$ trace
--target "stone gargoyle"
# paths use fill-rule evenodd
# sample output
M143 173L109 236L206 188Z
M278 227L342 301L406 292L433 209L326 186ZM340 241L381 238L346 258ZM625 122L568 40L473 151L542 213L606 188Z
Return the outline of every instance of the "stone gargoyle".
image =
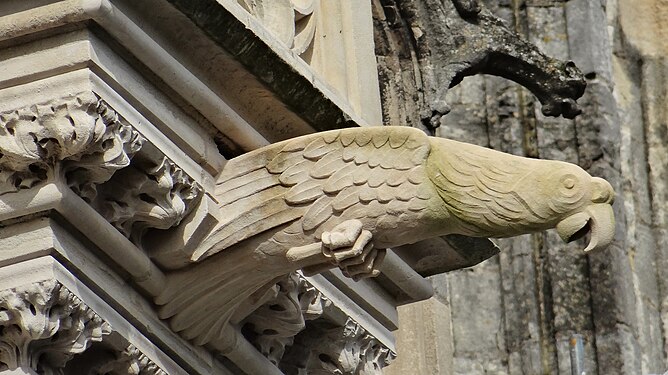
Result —
M384 15L377 19L376 47L379 57L381 84L388 107L405 108L404 100L415 100L423 124L429 129L439 127L444 116L451 110L445 99L447 91L461 82L465 77L480 74L489 74L512 80L530 90L540 100L542 113L547 116L574 118L582 111L575 101L585 93L586 82L583 75L572 61L565 62L548 56L518 34L515 30L478 0L384 0L378 12ZM405 114L390 114L395 121L404 121L403 117L413 117L413 112L407 109ZM416 82L408 82L408 77L416 77Z
M614 222L612 206L614 191L607 181L590 175L578 166L563 162L523 158L468 144L427 136L419 130L407 127L368 127L344 129L313 134L270 145L229 161L218 183L216 193L224 219L191 257L194 264L168 274L164 291L156 300L161 318L170 319L171 328L200 345L221 341L223 330L241 303L275 283L276 278L298 269L314 272L337 266L353 278L377 275L385 249L448 234L458 234L475 237L507 237L554 228L566 242L592 232L586 251L603 248L613 240Z

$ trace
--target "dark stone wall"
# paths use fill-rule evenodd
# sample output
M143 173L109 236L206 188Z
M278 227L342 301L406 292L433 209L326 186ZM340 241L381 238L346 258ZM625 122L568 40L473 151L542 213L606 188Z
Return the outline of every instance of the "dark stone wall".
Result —
M430 309L449 317L451 329L424 340L450 340L453 349L447 353L452 374L571 374L569 339L575 334L584 335L586 374L661 374L668 369L665 328L668 324L668 252L666 188L668 162L666 109L666 60L641 49L626 35L623 10L626 0L516 0L486 1L486 8L547 55L563 61L575 61L588 85L578 103L582 113L574 119L544 116L555 112L543 108L554 103L528 81L539 78L546 90L558 90L558 102L577 95L577 74L568 74L568 68L549 61L570 80L570 92L563 86L551 85L552 76L528 75L523 78L504 73L498 65L510 62L491 53L484 62L467 57L458 62L469 65L453 76L449 63L455 60L447 48L477 37L471 48L491 49L486 43L497 43L505 39L471 35L475 32L494 33L494 28L469 29L470 35L455 28L464 17L461 11L452 12L452 1L466 5L474 1L454 0L374 0L377 56L386 124L415 126L438 135L525 156L562 160L578 164L594 175L606 178L617 191L615 206L617 225L615 241L608 249L594 254L583 254L584 243L563 244L554 231L498 241L503 253L473 268L433 277L437 295ZM400 332L398 360L389 373L410 363L437 361L408 350L403 358ZM486 75L471 76L449 89L466 75L479 73L495 74L512 79L533 90L503 78ZM571 117L567 103L560 114ZM401 316L415 316L414 311Z

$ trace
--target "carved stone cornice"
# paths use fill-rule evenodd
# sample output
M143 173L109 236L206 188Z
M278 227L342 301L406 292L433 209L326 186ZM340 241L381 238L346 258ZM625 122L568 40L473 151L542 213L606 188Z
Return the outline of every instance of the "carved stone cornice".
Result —
M92 92L86 91L77 94L5 112L0 114L0 194L8 193L30 188L58 173L63 173L72 189L89 202L95 195L95 186L108 180L116 171L129 165L132 157L140 148L144 139L130 127L122 124L115 112Z
M7 290L0 292L0 367L7 369L22 367L30 368L42 374L58 374L72 357L85 351L94 343L102 341L103 337L111 333L111 327L77 297L55 280L49 280Z

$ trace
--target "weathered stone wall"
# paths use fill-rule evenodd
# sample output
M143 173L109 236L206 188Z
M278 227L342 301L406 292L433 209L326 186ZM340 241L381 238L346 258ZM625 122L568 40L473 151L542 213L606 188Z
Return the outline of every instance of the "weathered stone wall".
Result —
M437 296L423 303L404 307L400 314L401 330L398 335L398 358L386 373L392 374L423 373L487 374L572 374L568 340L575 334L584 335L586 374L658 374L668 370L668 187L668 105L666 99L668 68L665 57L668 51L668 2L664 0L506 0L485 2L489 9L548 55L563 60L573 60L586 76L587 90L578 102L584 112L574 120L543 117L538 101L529 91L510 81L490 76L472 76L448 92L445 101L451 109L434 131L441 136L479 144L515 154L573 162L611 182L617 193L615 212L618 224L615 243L604 251L590 255L582 254L583 243L562 244L556 233L551 232L498 241L503 253L475 267L432 278ZM429 0L375 0L378 63L386 124L419 126L428 129L429 103L435 103L428 88L438 84L437 74L424 74L438 58L438 50L421 51L421 39L430 37L430 29L417 28L410 13ZM436 22L421 23L433 28Z

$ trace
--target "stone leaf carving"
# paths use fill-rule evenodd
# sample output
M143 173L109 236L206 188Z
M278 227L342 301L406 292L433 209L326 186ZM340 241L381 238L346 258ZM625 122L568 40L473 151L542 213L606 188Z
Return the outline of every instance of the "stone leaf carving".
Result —
M323 320L318 320L309 324L306 330L296 337L294 346L290 348L281 366L282 371L290 375L304 374L315 375L335 374L342 375L381 375L383 367L387 366L396 355L366 331L350 317L344 326L335 326Z
M287 46L298 55L302 54L312 45L315 33L317 12L319 0L238 0L241 5L250 13L258 19L277 39Z
M198 344L215 343L240 302L281 275L305 267L318 270L337 265L356 277L377 274L383 249L449 234L460 234L475 237L506 237L555 228L567 242L590 230L591 238L586 250L601 249L612 241L614 230L612 203L615 193L605 180L591 176L579 167L569 163L524 158L446 139L429 137L417 129L405 127L374 127L345 129L309 135L267 146L229 161L219 180L216 193L224 219L194 254L193 261L201 263L168 274L164 292L156 298L160 317L170 320L171 328Z
M115 171L128 165L132 156L141 146L141 139L137 133L119 122L114 112L92 92L83 92L72 96L53 100L0 114L0 194L31 188L54 173L55 166L63 166L58 172L66 174L69 178L68 182L73 189L84 198L90 200L95 195L94 186L109 179Z
M31 368L41 374L59 374L69 360L74 356L85 351L92 343L102 341L103 337L111 332L111 327L89 308L77 297L56 281L50 280L0 292L0 368L5 369L15 369L20 366Z
M136 244L141 246L141 240L147 229L167 229L177 225L190 211L202 194L202 188L188 176L185 172L166 157L162 157L156 164L149 161L135 162L129 167L120 171L107 183L99 186L99 194L93 205L102 216Z
M277 292L275 296L257 309L243 321L243 331L252 344L275 365L279 364L285 351L286 346L292 345L295 336L305 328L307 320L316 319L322 315L324 306L330 302L316 289L312 286L298 273L293 272L277 282Z
M165 371L160 368L136 347L130 344L125 350L115 353L113 358L105 360L102 356L97 356L92 367L84 372L81 368L77 371L91 375L168 375Z
M96 196L96 186L109 180L116 171L129 166L133 156L140 150L145 139L130 126L122 123L118 114L103 101L99 100L96 106L96 111L99 115L97 122L101 121L105 126L105 131L102 135L86 152L66 161L63 168L69 186L79 195L90 203Z
M147 356L132 345L130 345L123 354L131 357L135 361L137 366L139 370L138 375L169 375L151 360Z
M277 283L278 291L275 296L257 309L242 322L245 335L263 355L287 374L349 374L380 375L383 367L387 365L394 355L391 351L366 332L362 327L350 318L342 328L322 317L324 310L331 303L299 273L290 273Z

